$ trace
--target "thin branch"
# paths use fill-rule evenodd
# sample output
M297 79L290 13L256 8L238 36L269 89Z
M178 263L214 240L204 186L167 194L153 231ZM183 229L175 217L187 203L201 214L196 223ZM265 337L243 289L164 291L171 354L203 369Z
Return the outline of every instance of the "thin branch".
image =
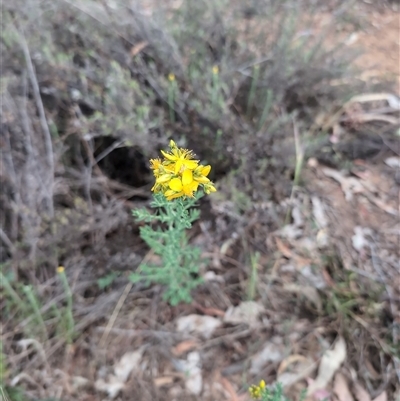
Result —
M12 255L15 254L16 249L11 241L8 237L6 233L4 232L2 228L0 228L0 238L3 242L9 249Z
M54 178L54 167L53 150L51 136L47 121L43 104L40 94L39 85L35 73L27 42L22 32L19 36L21 46L25 57L29 78L33 89L33 93L37 106L39 114L41 126L43 131L46 154L47 161L49 170L48 175L49 182L48 183L48 202L49 214L51 218L54 216L53 194Z

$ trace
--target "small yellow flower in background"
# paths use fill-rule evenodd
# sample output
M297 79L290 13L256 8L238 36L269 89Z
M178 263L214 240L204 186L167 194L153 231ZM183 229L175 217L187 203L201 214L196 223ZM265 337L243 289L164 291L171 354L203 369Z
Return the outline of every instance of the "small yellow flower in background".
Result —
M195 155L190 149L179 148L172 139L169 145L171 151L160 151L165 159L150 159L150 166L156 179L154 186L152 187L152 191L156 193L160 192L164 194L169 201L180 197L193 197L200 185L206 194L217 191L214 185L207 177L211 169L211 165L199 165L199 160L194 159Z
M256 385L254 385L250 386L249 391L250 394L253 399L258 400L261 398L264 388L265 390L266 385L264 380L261 380L258 386Z
M62 274L65 270L64 266L58 266L56 270L57 270L57 273Z
M216 75L219 73L219 67L216 65L215 64L212 68L212 72L215 76Z
M175 74L171 73L169 73L168 78L169 81L171 82L175 81Z

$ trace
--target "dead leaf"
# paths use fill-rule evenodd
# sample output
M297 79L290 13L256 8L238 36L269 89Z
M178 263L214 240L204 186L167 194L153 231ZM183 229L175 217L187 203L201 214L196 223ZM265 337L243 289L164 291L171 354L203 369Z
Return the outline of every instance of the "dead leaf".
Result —
M190 315L181 317L177 319L176 323L177 331L187 333L196 333L200 334L205 338L209 338L212 334L216 328L217 328L223 323L218 319L211 316L207 316L192 314Z
M354 384L354 393L357 400L358 401L371 401L371 399L367 391L357 382L355 383Z
M345 117L341 119L342 122L351 121L357 121L357 123L367 122L374 121L379 121L386 122L393 125L398 125L400 122L400 120L394 117L385 115L384 114L370 113L355 113L347 117Z
M272 342L268 342L261 351L251 357L250 361L251 365L249 370L251 374L259 374L263 367L269 362L279 362L283 359L284 355L284 348L282 344L276 344Z
M107 393L109 398L111 399L115 398L124 387L126 382L130 375L132 371L137 370L139 366L143 353L143 348L138 349L140 350L125 353L121 358L114 366L114 374L108 375L107 380L100 378L95 382L95 388L100 391Z
M74 391L81 390L86 387L90 385L90 380L84 377L80 376L73 376L71 382L72 380L72 388Z
M364 186L354 177L346 177L340 172L336 170L328 168L323 168L322 171L325 175L336 180L339 183L347 201L351 201L353 199L353 195L357 193L361 193L365 191Z
M368 359L365 359L365 366L368 371L368 372L372 379L377 380L381 379L381 375L377 372L371 363Z
M322 274L319 270L320 269L314 269L309 265L307 265L300 270L301 275L305 278L306 278L309 284L313 287L320 290L325 289L327 285Z
M224 311L216 308L208 307L204 307L196 303L194 303L195 308L199 310L201 312L206 315L224 317L225 313Z
M385 164L393 168L400 168L400 157L394 156L393 156L386 159L385 160Z
M143 50L149 43L147 41L144 41L140 42L131 48L130 53L130 54L133 58L135 56Z
M359 252L365 247L369 245L369 241L365 238L366 235L370 235L371 234L371 230L367 228L364 228L359 226L355 226L354 229L355 235L352 236L352 242L353 248Z
M175 356L179 356L193 349L198 347L199 345L198 341L194 340L187 340L181 342L174 347L172 348L172 352Z
M160 387L172 384L174 383L175 377L171 376L165 376L161 377L158 377L153 380L154 384L156 387Z
M321 249L328 247L329 243L329 236L327 228L325 228L319 230L316 236L316 240L318 248Z
M128 378L130 374L133 370L138 368L142 357L143 351L142 349L138 349L140 350L125 353L122 357L114 367L114 371L115 375L120 381L125 382Z
M339 373L338 372L335 376L333 387L333 391L337 398L337 401L354 401L354 400L348 387L347 381L343 374Z
M312 203L313 209L313 213L315 221L317 224L319 229L323 229L323 228L327 227L328 223L327 217L326 216L325 209L323 204L319 198L315 196L314 196L310 198Z
M47 360L45 351L42 344L38 341L35 339L22 339L17 342L17 344L20 348L21 346L22 352L26 352L31 345L38 353L42 359L45 364L47 364Z
M381 394L376 397L373 401L387 401L387 395L386 391L383 391Z
M309 362L307 358L305 356L298 354L293 354L284 359L280 364L277 372L278 376L282 374L290 365L299 362Z
M313 395L313 399L316 401L331 401L331 393L328 391L324 389L318 389L320 390L315 391Z
M203 277L205 281L210 282L216 282L224 285L225 281L222 275L219 275L215 273L216 272L210 270L205 273Z
M300 207L298 206L300 205L294 205L292 211L292 216L294 224L294 226L298 227L302 227L304 225L304 221L302 212Z
M366 196L369 201L382 210L391 215L397 216L400 214L400 210L397 210L392 207L388 205L383 201L375 196L368 194Z
M185 387L191 394L198 395L201 393L203 385L202 375L201 368L200 356L199 352L195 351L190 353L189 353L186 360L181 361L182 368L185 373Z
M277 237L275 239L278 250L282 253L282 255L289 259L293 258L293 254L291 250L289 249L287 245L285 245L281 239Z
M38 384L33 377L24 372L21 372L11 380L10 385L13 387L17 386L20 383L24 381L37 388Z
M225 323L238 324L245 323L252 327L256 327L260 324L259 319L259 315L265 310L263 306L257 302L251 301L245 301L234 307L229 307L225 314L224 319L223 319Z
M104 379L99 379L95 382L95 386L96 390L101 391L107 393L107 394L110 399L114 399L118 394L124 387L125 383L121 382L118 378L112 375L110 375L107 381L103 380Z
M237 394L231 383L224 377L221 377L220 381L225 390L227 391L231 398L229 399L232 401L239 401L238 395Z
M400 102L398 98L394 95L390 93L364 93L366 94L357 95L351 98L344 106L345 107L351 104L352 103L358 103L373 102L382 100L386 100L388 102L389 106L395 110L400 110Z
M278 234L283 238L290 239L296 239L302 236L304 230L295 224L288 224L275 232Z
M289 292L297 294L300 294L306 298L314 304L318 311L322 311L322 301L318 292L315 287L305 285L301 285L293 283L287 283L289 284L284 284L283 289Z
M332 379L335 373L344 361L347 355L346 350L346 344L343 338L339 337L333 349L325 351L321 359L316 380L308 387L307 394L310 395L314 394L318 390L325 389L328 384Z
M282 240L280 238L276 237L275 239L278 250L282 253L283 257L284 256L288 259L293 259L296 263L298 266L298 268L301 268L310 264L312 260L304 258L295 254L292 250L290 250L288 246L284 244Z

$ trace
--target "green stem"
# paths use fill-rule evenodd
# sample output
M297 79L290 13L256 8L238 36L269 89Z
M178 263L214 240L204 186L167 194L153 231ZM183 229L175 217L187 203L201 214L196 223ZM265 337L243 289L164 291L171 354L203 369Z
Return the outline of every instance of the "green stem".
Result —
M262 129L269 114L272 104L273 97L273 93L272 89L268 89L267 91L265 103L261 117L259 122L258 129L259 130L261 130Z
M69 343L72 343L74 332L75 322L74 324L73 311L72 313L73 307L73 298L71 289L69 285L67 277L64 270L58 273L65 291L66 295L67 306L66 313L67 328L68 340Z
M246 114L248 118L249 117L252 105L253 105L255 96L256 87L258 82L260 69L258 64L254 66L253 71L253 76L251 84L250 91L248 99Z
M44 336L45 336L46 340L48 339L48 335L46 326L42 315L40 309L37 298L33 292L31 285L27 285L23 287L23 290L27 297L31 305L33 311L37 319L38 323L40 326Z
M175 94L175 80L171 80L173 81L169 81L168 90L168 96L169 114L170 120L173 124L175 121L175 112L174 108Z
M11 298L21 311L26 311L26 307L23 301L15 291L10 284L7 278L0 272L0 283L1 285Z

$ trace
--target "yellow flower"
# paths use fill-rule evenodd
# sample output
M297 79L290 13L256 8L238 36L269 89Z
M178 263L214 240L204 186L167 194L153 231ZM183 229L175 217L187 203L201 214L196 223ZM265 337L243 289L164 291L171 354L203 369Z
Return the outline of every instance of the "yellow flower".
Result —
M154 176L157 178L161 173L162 165L162 161L158 158L156 159L150 159L150 167L153 171Z
M175 81L175 75L173 73L169 73L168 78L169 81L171 82Z
M167 183L172 179L174 175L173 168L171 170L171 166L165 166L161 160L162 159L150 159L150 167L153 171L156 181L154 185L151 190L156 193L159 192L165 192L164 189L168 186Z
M215 64L212 68L212 71L214 75L217 75L219 72L219 67L216 65Z
M211 166L209 165L203 166L201 165L197 167L193 170L194 180L202 184L210 182L210 181L207 177L211 169Z
M213 192L216 192L216 189L214 185L210 182L211 183L204 184L203 187L206 194L209 194Z
M171 163L169 164L174 164L174 170L175 174L182 173L186 169L194 170L198 164L198 160L192 160L194 156L193 152L189 150L181 148L178 148L174 141L170 140L170 146L171 150L170 153L161 150L161 152L166 159Z
M193 197L193 193L198 190L199 183L193 179L193 172L188 169L184 170L181 178L174 178L169 182L169 186L170 190L166 191L165 194L167 200L171 200L180 197L184 196Z
M258 386L256 385L254 385L250 386L249 391L252 398L256 400L259 400L263 394L266 385L264 380L261 380Z
M183 148L179 148L173 140L170 140L170 151L160 151L164 157L163 161L159 158L150 160L150 167L153 171L156 180L151 190L156 193L162 192L169 201L181 197L193 197L199 186L203 187L205 193L209 194L216 191L214 184L207 177L211 169L211 165L199 165L199 161L194 159L195 154L191 151Z
M58 266L56 270L58 271L56 272L60 274L64 273L65 269L64 266Z

